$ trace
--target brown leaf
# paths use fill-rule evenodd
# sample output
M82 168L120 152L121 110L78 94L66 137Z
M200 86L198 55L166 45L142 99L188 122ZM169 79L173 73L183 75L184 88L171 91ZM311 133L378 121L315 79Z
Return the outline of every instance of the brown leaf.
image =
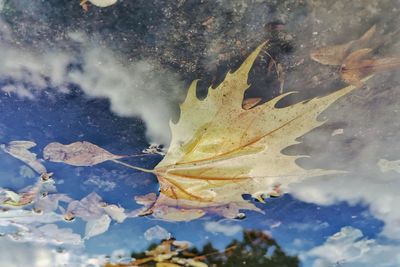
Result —
M53 181L48 180L46 181L39 179L36 183L21 190L17 193L13 191L0 188L0 195L4 194L7 197L0 197L0 206L13 207L22 207L31 204L35 202L37 203L40 199L40 195L48 193L48 190L52 190Z
M315 50L310 53L310 57L315 61L325 65L341 65L346 57L353 51L363 48L367 47L369 44L369 42L376 32L376 25L373 25L362 37L357 40L354 40L344 44L322 47Z
M324 65L341 65L349 50L352 45L353 45L354 41L344 44L325 47L320 48L310 53L310 57L315 61Z
M372 50L368 48L364 48L356 51L350 54L344 61L341 67L341 76L342 80L349 84L359 87L363 85L362 79L368 76L379 72L391 70L395 69L400 67L400 58L391 58L369 59L363 59L370 54Z
M66 145L56 142L51 143L47 145L44 149L43 154L44 159L55 162L62 162L70 165L77 166L91 166L110 160L114 160L122 158L127 156L115 155L100 147L88 142L85 141L81 142L77 142L70 144Z

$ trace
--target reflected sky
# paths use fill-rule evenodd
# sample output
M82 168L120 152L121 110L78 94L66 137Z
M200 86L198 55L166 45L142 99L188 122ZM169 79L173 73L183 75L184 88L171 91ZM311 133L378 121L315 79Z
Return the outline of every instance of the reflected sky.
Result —
M395 33L399 20L394 14L399 5L397 1L354 1L351 5L344 0L330 5L321 1L185 1L119 1L113 6L101 9L92 5L87 12L82 11L78 0L43 2L18 0L0 2L0 53L3 59L0 69L0 144L18 140L30 140L38 145L30 150L41 158L44 147L53 141L68 144L77 141L88 141L118 155L140 154L152 143L168 145L169 135L168 122L178 118L178 103L182 100L191 81L195 78L201 78L199 95L203 94L206 87L221 81L228 70L235 67L264 39L272 40L271 53L285 69L285 91L298 91L298 95L290 97L284 105L331 92L343 87L335 68L322 66L310 60L308 54L314 47L353 40L374 24L389 38L375 53L376 57L397 55L400 50ZM153 227L159 226L176 239L188 241L199 248L208 242L221 251L234 239L242 239L242 230L261 230L272 236L287 254L298 256L303 267L354 266L396 266L400 265L399 232L400 214L397 210L399 181L399 149L397 142L399 135L399 78L397 70L374 77L366 87L339 101L323 114L326 124L301 138L302 144L285 150L288 155L307 154L310 158L298 160L300 165L309 168L344 170L346 174L312 178L290 186L286 194L260 203L248 196L243 195L265 213L246 211L244 219L230 220L212 214L189 222L165 222L151 216L128 218L121 224L113 220L106 232L84 240L86 222L79 218L72 222L66 222L60 217L51 222L31 222L28 229L42 229L41 240L14 241L12 237L23 228L9 225L9 219L0 218L0 260L3 266L23 266L33 262L39 266L99 266L106 256L142 251L160 239L144 234ZM78 201L95 191L106 203L120 205L128 212L140 208L133 197L158 192L159 187L156 176L127 168L112 162L106 162L90 167L78 167L52 162L43 162L47 169L53 173L56 191ZM16 192L37 182L38 176L21 161L2 151L0 155L0 187ZM250 76L250 95L261 95L266 101L279 94L279 82L275 75L265 74L267 66L260 59ZM163 157L156 155L127 158L124 162L151 170ZM48 228L39 228L50 224L56 224Z

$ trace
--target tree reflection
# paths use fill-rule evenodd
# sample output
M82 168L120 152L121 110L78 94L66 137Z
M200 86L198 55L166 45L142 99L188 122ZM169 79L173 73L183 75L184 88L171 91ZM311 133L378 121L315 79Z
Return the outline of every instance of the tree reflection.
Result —
M250 230L243 231L242 241L234 240L222 251L217 250L211 243L207 243L201 250L194 248L189 249L188 243L174 240L165 240L158 244L151 244L146 252L132 253L132 258L137 259L129 263L123 264L106 264L105 267L128 267L132 266L149 267L177 267L181 266L204 267L236 267L241 266L256 267L260 266L271 267L299 267L299 257L287 255L273 238L262 231Z

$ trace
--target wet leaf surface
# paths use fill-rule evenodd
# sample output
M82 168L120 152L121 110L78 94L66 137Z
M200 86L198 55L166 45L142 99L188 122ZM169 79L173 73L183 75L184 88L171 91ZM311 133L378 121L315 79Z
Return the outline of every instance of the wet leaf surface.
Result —
M56 142L48 144L44 149L43 154L44 159L55 162L62 162L70 165L77 166L92 166L101 163L105 161L113 160L122 158L126 156L115 155L89 142L84 141L82 142L76 142L71 144L65 145Z
M169 149L165 157L154 169L160 184L160 194L155 202L151 204L149 210L156 217L173 221L191 220L201 217L207 212L220 214L228 218L237 218L241 210L250 210L261 211L255 205L243 199L242 194L249 194L260 200L269 196L279 196L292 183L310 177L333 173L336 171L320 170L305 170L294 163L298 156L288 156L281 153L284 148L297 143L296 139L324 123L317 120L318 115L338 99L352 91L355 87L349 86L324 97L313 99L282 108L276 108L275 105L289 94L281 95L266 103L257 106L258 99L245 101L245 108L243 108L244 94L248 87L248 74L253 64L264 45L260 45L246 60L238 70L227 74L224 81L216 88L210 88L207 97L203 100L199 100L196 95L196 83L192 84L187 95L185 102L181 104L181 112L179 122L171 125L172 139Z

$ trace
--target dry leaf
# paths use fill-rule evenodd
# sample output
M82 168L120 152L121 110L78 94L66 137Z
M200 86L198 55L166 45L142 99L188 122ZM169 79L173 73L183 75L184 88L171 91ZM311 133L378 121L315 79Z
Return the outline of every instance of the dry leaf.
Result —
M92 237L103 233L107 231L110 225L111 221L110 217L108 215L104 214L104 215L97 219L91 220L88 221L85 228L85 235L84 239L88 239Z
M40 180L33 185L27 187L21 190L17 193L13 191L0 188L0 206L11 207L15 207L17 208L32 204L33 202L37 202L42 194L46 194L50 191L54 191L54 181L52 180L42 181L44 180L38 179Z
M208 265L204 263L193 259L189 259L183 258L174 257L170 260L175 263L180 264L176 266L183 266L200 267L208 267Z
M180 120L175 124L171 123L172 139L169 149L165 157L154 169L160 184L160 194L153 204L145 203L149 209L144 212L166 220L189 220L203 216L207 212L217 213L230 218L236 217L242 209L260 211L256 206L242 198L242 194L250 194L258 199L262 196L276 193L277 188L284 191L290 183L309 177L334 173L336 171L317 170L306 170L298 166L295 161L302 156L290 156L280 153L285 148L298 143L296 139L324 123L317 120L318 115L338 99L352 91L355 87L349 86L324 97L312 99L283 108L275 108L276 103L291 93L281 95L265 103L249 109L243 109L243 96L248 87L248 74L263 45L251 54L237 71L228 74L223 82L216 89L210 88L207 96L203 101L196 98L196 81L190 86L185 102L181 104Z
M200 261L205 259L207 255L196 256L196 253L187 251L190 247L190 243L186 241L163 240L160 244L156 246L145 252L145 257L143 258L136 259L131 262L127 263L118 263L114 264L108 263L103 267L126 267L151 266L178 267L182 266L191 267L207 267L208 265Z
M56 211L59 207L59 202L69 203L73 200L70 197L65 194L51 194L42 198L35 202L34 206L34 210L37 212L41 212L46 213Z
M340 69L341 79L348 84L358 87L364 86L363 85L362 79L370 75L383 71L395 69L400 67L400 58L363 59L366 57L373 51L377 44L382 43L384 38L377 39L376 45L371 43L372 39L376 32L376 26L374 25L359 39L345 44L325 47L320 48L312 52L310 55L312 59L322 64L329 65L341 65Z
M247 98L249 99L245 99L242 104L242 108L246 110L250 109L257 105L262 99L260 98Z
M189 247L189 243L185 241L164 240L158 245L149 251L145 251L146 257L144 258L135 260L130 263L126 265L114 265L110 264L105 266L148 266L143 264L156 262L156 266L161 266L170 267L175 266L180 267L180 266L203 267L207 267L208 265L194 258L186 258L180 256L185 254L186 251Z
M76 142L66 145L56 142L51 143L47 145L44 149L43 154L44 159L55 162L61 162L66 163L70 165L77 166L91 166L110 160L114 160L122 158L127 156L115 155L89 142L84 141L82 142Z
M36 146L36 143L29 141L13 141L7 144L1 144L0 146L2 150L16 158L22 161L28 165L39 174L46 173L46 169L36 157L36 154L29 151L29 149Z
M376 25L373 25L360 39L351 41L347 43L343 44L323 47L317 49L310 53L310 57L315 61L325 65L342 65L343 61L347 56L349 54L353 51L363 48L367 47L371 39L376 33Z
M102 200L100 196L94 192L79 200L75 200L69 203L66 213L66 218L74 217L78 217L86 221L95 220L101 218L105 213L104 208L106 205Z
M4 189L5 188L0 188L0 205L5 205L3 204L10 205L9 203L19 203L21 198L21 196L17 193L13 192L15 191ZM14 206L16 205L11 205Z
M25 206L30 204L33 202L37 195L36 192L27 192L23 193L19 193L17 198L11 198L7 200L2 203L0 203L0 205L2 205L10 207L16 207ZM15 192L11 195L15 196ZM9 192L8 191L10 197L10 190Z
M100 7L107 7L112 5L116 3L118 1L116 0L89 0L89 2L90 2L94 5Z
M105 215L108 219L112 219L120 223L121 223L129 216L125 214L125 209L121 207L103 202L100 196L94 192L90 193L90 194L79 201L75 200L69 203L67 210L64 213L64 220L71 221L77 217L81 218L83 220L88 222L88 229L93 227L101 229L100 227L105 226L101 223L105 223ZM93 231L98 231L96 230L90 230Z
M119 223L122 223L127 217L127 216L124 211L125 211L125 209L121 207L111 204L112 205L107 205L104 207L103 208L104 210L111 218Z
M363 85L362 79L367 76L380 72L385 71L392 70L400 67L400 58L390 58L368 59L363 59L366 57L372 52L372 49L366 48L352 52L343 62L341 69L341 76L342 80L349 84L351 84L358 87Z
M134 199L137 204L142 205L142 208L137 209L132 211L128 213L127 214L128 217L135 217L144 216L152 214L152 207L156 201L157 199L157 195L154 193L150 193L142 196L135 196Z
M116 0L80 0L80 4L85 11L87 11L88 7L87 8L87 3L89 2L94 5L98 7L107 7L112 5L116 3L118 1Z
M182 266L173 263L163 262L158 262L157 264L156 262L156 267L180 267Z

